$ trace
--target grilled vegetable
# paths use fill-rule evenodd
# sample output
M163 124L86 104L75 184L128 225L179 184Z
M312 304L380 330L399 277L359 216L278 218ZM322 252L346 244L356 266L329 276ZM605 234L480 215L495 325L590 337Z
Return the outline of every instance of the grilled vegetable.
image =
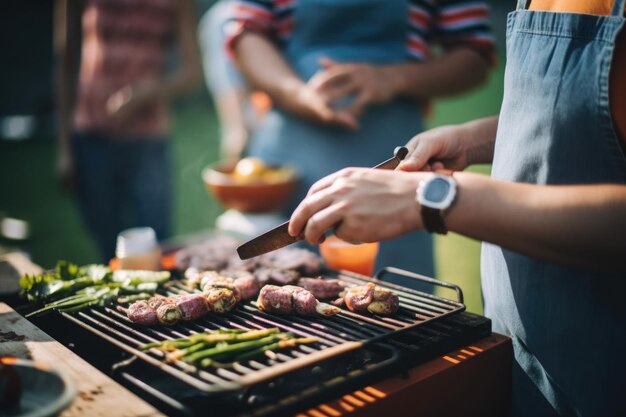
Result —
M222 366L227 363L247 360L271 351L295 347L300 344L317 342L317 338L296 338L290 333L281 333L278 328L270 328L258 330L225 329L199 334L195 334L185 338L155 342L141 346L140 350L157 349L168 353L168 361L175 361L179 360L202 367L217 366Z
M146 293L154 293L160 285L170 278L170 273L166 271L117 271L113 273L108 267L101 265L88 265L80 267L74 264L59 260L55 269L39 275L25 275L19 280L23 295L33 302L47 302L46 306L28 315L30 316L56 310L66 312L77 311L90 306L98 305L102 306L107 305L117 296L137 294L144 298Z
M182 319L182 313L180 309L176 305L172 303L164 303L156 309L156 316L159 323L165 325L173 325Z

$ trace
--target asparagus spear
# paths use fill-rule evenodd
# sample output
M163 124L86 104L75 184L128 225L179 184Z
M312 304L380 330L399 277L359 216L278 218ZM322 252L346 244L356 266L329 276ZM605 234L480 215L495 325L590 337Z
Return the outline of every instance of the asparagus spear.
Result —
M193 353L193 354L183 358L184 361L188 363L194 363L204 359L211 358L228 353L229 354L233 354L240 353L272 343L281 338L282 335L271 334L272 335L256 340L232 344L228 344L224 346L218 346Z

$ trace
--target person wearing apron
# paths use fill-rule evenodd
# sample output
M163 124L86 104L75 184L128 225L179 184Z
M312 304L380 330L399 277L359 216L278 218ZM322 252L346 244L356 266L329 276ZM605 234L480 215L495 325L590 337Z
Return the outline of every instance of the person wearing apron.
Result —
M377 236L393 236L429 227L423 204L415 205L415 188L430 184L435 174L415 172L431 161L431 167L461 170L473 163L493 161L492 178L458 171L447 179L459 189L441 217L447 229L484 241L481 263L485 314L493 320L493 330L511 336L514 350L513 375L513 416L626 416L623 378L626 373L626 311L622 297L626 290L626 159L626 140L617 134L618 125L609 102L611 67L623 61L613 59L617 39L624 25L625 0L615 0L609 16L529 11L525 0L521 0L507 22L507 59L503 101L499 117L487 118L418 135L409 142L410 154L396 172L369 172L355 169L336 173L320 181L291 218L290 233L314 242L331 223L342 222L336 233L344 239L370 240L373 233L349 228L356 215L349 209L336 217L324 216L338 206L359 207L359 217L369 225L377 225ZM352 191L393 185L396 192L386 195ZM395 206L393 212L376 213L376 206ZM318 215L316 225L306 224L311 215ZM342 177L343 187L330 186ZM400 227L394 218L406 219Z
M292 111L277 105L268 113L261 126L253 133L247 154L258 157L270 164L289 164L297 168L300 175L299 187L284 211L285 216L289 216L313 183L322 177L347 166L371 167L390 157L396 147L424 128L420 101L407 97L396 97L385 103L368 106L358 119L358 130L313 121L294 115ZM375 66L401 64L410 60L407 50L407 35L409 3L405 0L298 0L291 12L293 29L287 40L279 43L282 57L301 80L309 80L322 70L321 61L325 58L338 63L367 63ZM431 276L434 275L432 240L428 233L417 233L381 243L376 268L391 265ZM353 97L347 95L333 103L338 107L350 106ZM241 51L235 51L240 62L245 59ZM257 9L247 9L247 14L260 13ZM471 68L459 68L456 72L471 71ZM283 7L280 2L275 2L274 8ZM247 2L256 7L262 2Z
M624 0L615 0L611 16L525 11L527 1L520 0L516 11L509 15L507 25L507 63L505 75L505 92L499 120L492 172L493 178L537 184L626 183L626 161L613 129L608 100L608 79L616 38L624 23ZM626 342L626 313L620 296L626 289L625 274L606 274L572 269L542 261L484 242L481 261L485 314L492 318L495 331L512 335L514 348L514 408L521 415L616 416L618 404L625 413L623 396Z

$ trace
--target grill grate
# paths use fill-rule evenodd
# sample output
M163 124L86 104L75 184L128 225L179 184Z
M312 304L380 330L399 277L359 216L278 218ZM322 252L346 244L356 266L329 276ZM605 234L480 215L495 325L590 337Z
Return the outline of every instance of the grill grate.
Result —
M387 273L400 274L457 290L458 302L413 290L378 279L345 272L326 274L342 281L349 286L365 284L371 282L394 291L400 296L400 310L391 317L367 314L359 314L344 310L336 316L318 317L282 316L265 313L257 309L254 302L250 301L223 315L211 314L192 322L183 322L171 327L145 327L133 323L124 315L112 308L94 308L76 313L61 313L67 318L133 355L205 393L231 391L258 384L299 369L382 340L394 335L455 314L465 310L460 287L393 268L387 268L377 275L380 279ZM164 353L156 349L141 352L137 347L150 342L185 337L195 333L226 328L261 329L277 326L281 331L289 331L300 337L316 337L318 342L278 352L270 358L261 358L241 363L234 363L232 367L200 369L182 361L166 362ZM184 294L190 291L187 287L176 281L162 293L166 295Z

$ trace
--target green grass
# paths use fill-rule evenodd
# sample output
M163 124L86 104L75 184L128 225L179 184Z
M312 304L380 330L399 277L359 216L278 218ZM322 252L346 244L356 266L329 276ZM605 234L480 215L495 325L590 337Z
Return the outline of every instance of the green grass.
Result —
M52 138L41 137L34 140L22 142L0 142L0 212L26 220L30 223L32 231L31 239L22 246L32 254L33 261L50 268L58 259L66 259L81 263L93 262L97 259L94 246L84 230L77 210L71 195L62 192L57 186L54 174L55 144ZM174 204L175 209L174 228L175 234L185 234L212 227L216 217L222 211L206 191L200 177L202 168L218 159L218 130L213 108L205 95L198 95L193 99L175 107L173 152L175 173ZM437 277L461 285L465 293L468 310L482 313L479 283L479 243L451 233L448 237L437 237L436 242ZM492 75L488 85L462 98L438 101L432 118L429 122L429 127L461 122L497 113L502 95L502 67ZM489 167L482 166L474 169L488 174Z

